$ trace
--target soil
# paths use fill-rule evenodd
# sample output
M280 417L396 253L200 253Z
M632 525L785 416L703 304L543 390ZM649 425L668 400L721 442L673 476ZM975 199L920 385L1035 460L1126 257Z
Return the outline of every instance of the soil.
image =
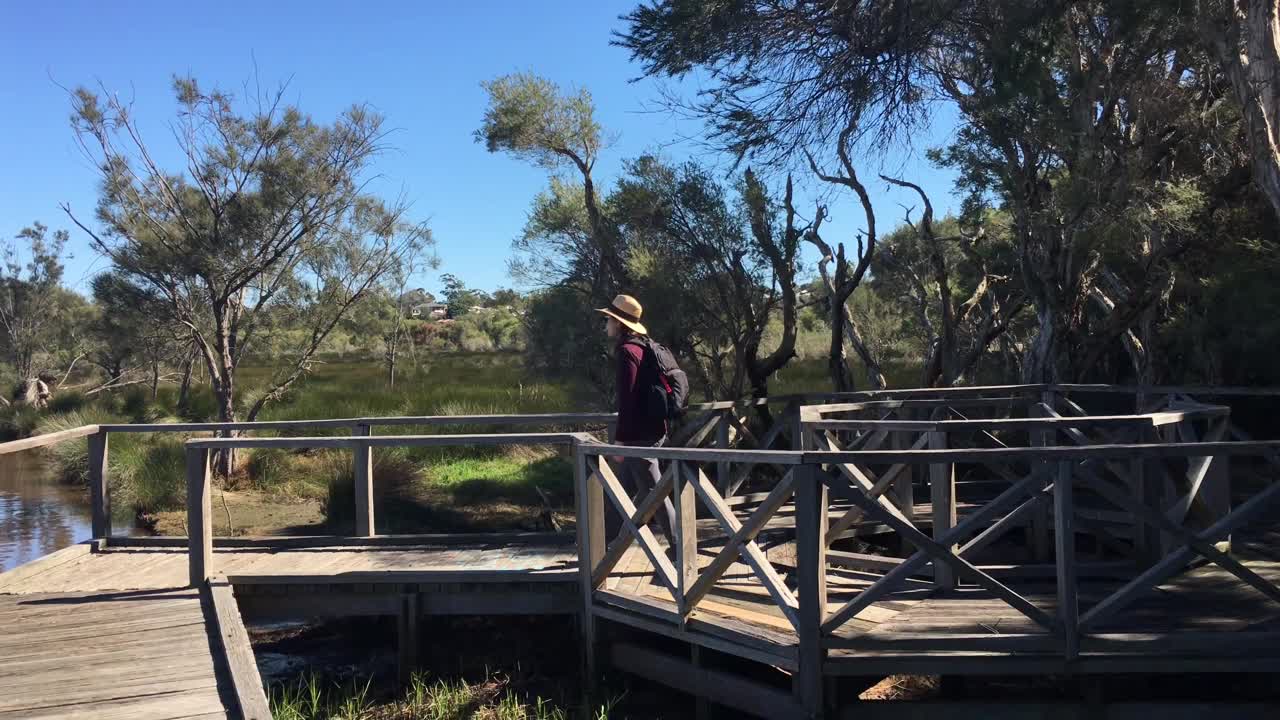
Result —
M250 491L225 491L214 489L212 496L214 533L219 536L309 535L325 533L325 517L320 501L314 500L282 499L272 495ZM147 514L143 519L144 524L157 535L179 536L187 534L185 509ZM231 530L227 531L229 517Z

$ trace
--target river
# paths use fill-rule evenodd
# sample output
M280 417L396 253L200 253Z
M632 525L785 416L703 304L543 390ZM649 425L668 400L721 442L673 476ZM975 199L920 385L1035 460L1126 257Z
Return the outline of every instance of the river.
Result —
M0 455L0 572L7 570L91 537L91 515L87 488L72 487L59 483L42 455L36 451Z

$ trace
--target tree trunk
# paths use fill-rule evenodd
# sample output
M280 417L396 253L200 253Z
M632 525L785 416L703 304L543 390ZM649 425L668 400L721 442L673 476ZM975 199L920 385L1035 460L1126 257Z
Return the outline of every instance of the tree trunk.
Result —
M1237 100L1240 104L1250 147L1253 178L1272 206L1274 212L1280 218L1280 16L1275 0L1205 0L1213 15L1199 24L1210 45L1214 49L1230 80Z
M190 391L195 363L195 355L193 353L188 355L184 363L183 374L178 396L177 405L179 412L185 415L188 411L190 406Z
M158 397L158 386L160 374L159 365L158 361L152 360L152 367L151 396L152 402L156 402Z
M1023 382L1031 384L1046 383L1073 382L1075 378L1070 374L1069 345L1069 334L1065 323L1047 304L1037 308L1038 329L1027 350L1023 365Z

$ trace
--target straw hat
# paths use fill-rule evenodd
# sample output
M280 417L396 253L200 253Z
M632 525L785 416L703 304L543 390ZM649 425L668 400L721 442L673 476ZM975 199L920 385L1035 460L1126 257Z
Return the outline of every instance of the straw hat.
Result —
M634 332L643 335L648 334L644 325L639 322L643 311L641 304L634 297L620 293L614 299L610 307L597 309L597 312L610 316Z

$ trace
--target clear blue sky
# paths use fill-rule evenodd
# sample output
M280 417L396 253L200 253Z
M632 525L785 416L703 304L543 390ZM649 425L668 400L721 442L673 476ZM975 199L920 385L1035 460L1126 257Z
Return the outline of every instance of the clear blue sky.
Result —
M395 148L376 167L386 177L376 189L389 197L402 192L413 201L415 219L429 219L443 266L421 277L419 284L437 292L439 273L453 273L472 286L488 290L513 284L505 269L511 241L521 231L532 197L546 185L546 173L503 155L491 155L471 139L486 106L480 82L511 71L534 71L563 85L587 87L595 98L599 121L618 138L596 166L597 184L612 185L623 159L656 149L677 160L692 155L728 170L728 162L681 138L698 135L698 125L650 111L659 94L652 81L627 82L640 74L622 49L609 46L610 32L621 27L617 17L636 3L624 0L576 0L572 2L277 2L224 2L185 6L179 3L64 0L46 3L6 3L0 14L0 232L6 239L36 219L54 228L73 228L57 206L66 201L83 218L91 218L96 196L95 174L76 146L69 124L70 102L61 86L97 85L133 99L151 144L173 161L167 123L174 114L170 77L190 73L203 83L238 92L256 66L265 86L288 80L291 98L318 120L328 121L351 103L366 102L387 116ZM916 139L914 151L865 161L860 171L871 188L882 228L898 224L903 212L898 203L915 204L914 198L870 180L882 166L923 183L940 212L953 207L950 175L927 167L922 150L945 140L955 120L944 115L929 136ZM85 292L88 279L107 265L89 249L83 234L73 230L67 283ZM831 199L827 240L850 239L863 222L854 197L842 196ZM820 189L808 180L806 194Z

